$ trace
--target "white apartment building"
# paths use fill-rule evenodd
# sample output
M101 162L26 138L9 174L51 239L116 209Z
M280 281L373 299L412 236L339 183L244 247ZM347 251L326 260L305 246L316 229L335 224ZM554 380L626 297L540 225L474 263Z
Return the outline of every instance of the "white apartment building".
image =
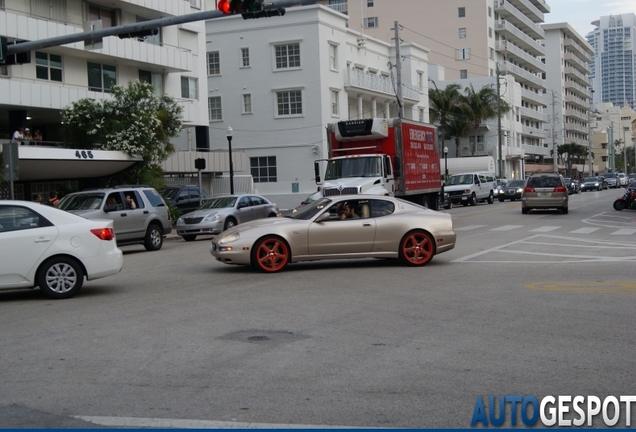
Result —
M369 35L386 40L392 36L390 29L397 20L402 27L401 37L430 48L429 63L444 66L446 78L450 80L462 80L468 86L468 81L475 78L494 77L497 73L497 65L501 74L511 76L518 85L521 93L520 104L514 106L514 118L520 125L519 133L506 136L507 146L514 146L519 143L527 159L532 162L538 159L550 158L551 150L545 140L548 136L545 125L548 119L545 109L549 102L545 95L545 64L541 61L545 54L544 39L545 33L541 26L544 21L544 15L551 10L545 0L450 0L446 1L426 0L400 0L397 8L395 0L319 0L324 4L348 14L350 28L363 31L365 35Z
M205 23L201 21L161 28L158 35L144 39L121 39L116 36L104 37L101 46L79 42L33 51L29 63L0 67L0 138L8 139L19 126L41 131L45 142L63 141L60 133L61 109L82 98L101 100L111 97L110 89L113 84L125 86L132 80L139 79L152 83L157 94L172 96L183 108L184 132L172 141L178 149L188 151L195 148L197 134L201 143L207 143L207 80L200 77L206 77ZM0 36L8 38L9 42L42 40L54 37L84 32L89 21L100 21L102 28L130 24L142 21L199 12L204 8L201 0L0 0Z
M248 20L235 16L207 22L208 93L211 152L228 152L226 130L229 125L233 129L232 150L244 153L247 160L246 172L234 170L236 174L252 174L255 192L270 198L282 208L294 208L308 195L316 191L313 161L327 157L326 125L330 123L351 119L397 116L395 44L367 37L347 27L347 16L319 4L312 6L288 8L285 16ZM400 48L404 117L428 122L428 96L427 49L412 43L402 43Z
M547 142L557 145L574 143L585 146L589 146L589 112L591 108L590 103L592 98L589 63L593 55L593 49L582 36L577 33L568 23L542 24L545 34L545 50L546 84L549 103L547 110L550 120L546 125L549 133Z
M632 13L614 15L602 16L599 20L592 22L597 27L586 35L589 44L595 49L595 54L590 64L592 85L594 90L593 99L594 105L610 102L617 106L629 105L636 110L636 14Z

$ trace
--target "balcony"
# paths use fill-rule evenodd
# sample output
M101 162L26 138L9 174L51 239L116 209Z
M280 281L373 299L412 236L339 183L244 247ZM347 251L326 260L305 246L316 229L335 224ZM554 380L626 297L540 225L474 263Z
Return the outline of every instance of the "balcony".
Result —
M332 9L339 12L344 14L348 14L348 5L345 1L345 3L332 4L328 4L327 6Z
M120 9L129 10L141 8L148 10L144 13L143 11L137 13L147 18L159 18L165 16L177 16L186 14L196 12L201 9L202 0L113 0L91 0L91 4L99 5L113 9ZM198 10L190 10L193 7Z
M354 67L349 70L348 77L348 82L344 84L347 91L352 90L358 91L365 90L371 94L379 94L383 96L391 95L393 98L395 94L393 82L390 78L382 75L366 73ZM409 85L402 83L402 89L403 97L417 103L421 100L421 95L418 90Z
M589 62L592 60L592 55L587 48L585 48L578 43L573 39L565 37L564 42L564 47L570 51L574 51L580 56L578 57L583 57L584 61Z
M577 69L573 67L569 66L564 68L564 73L569 76L576 81L581 85L587 87L591 86L588 76L587 76L582 73Z
M564 114L566 117L570 117L578 120L582 122L586 122L588 121L587 110L586 112L582 112L578 110L569 108L564 109Z
M103 39L103 48L86 52L83 42L77 42L58 47L59 52L65 54L76 57L92 58L100 62L99 56L107 56L119 61L126 60L130 63L137 63L137 66L152 65L164 68L166 72L181 72L193 70L195 63L194 56L190 50L166 45L155 45L134 39L119 39L118 37L110 36ZM75 26L0 10L0 27L6 23L4 36L25 40L37 40L84 32L83 28Z
M495 23L495 28L498 33L507 39L512 41L517 45L525 49L533 55L536 56L545 56L545 47L508 21L500 20Z
M565 89L569 91L580 98L584 100L588 100L592 98L592 95L588 87L582 86L575 81L568 81L566 80L564 84Z
M572 131L587 135L588 133L588 127L589 126L576 123L570 123L566 122L565 125L565 130L568 131Z
M519 110L521 116L526 118L530 118L534 120L537 120L544 123L547 122L548 117L546 113L525 107L520 107Z
M545 64L525 51L516 46L511 42L497 41L495 47L496 51L507 57L516 60L517 63L521 63L532 69L536 72L545 72Z
M546 139L548 135L548 132L542 129L526 126L522 126L521 129L523 130L520 132L524 135L528 135L534 138L542 139Z
M509 21L536 39L545 39L545 31L538 25L530 19L522 12L514 6L508 1L504 0L495 1L495 12L499 13L500 16Z
M589 67L589 63L582 60L578 55L574 54L575 53L566 52L564 55L564 59L567 62L571 63L571 65L575 65L579 67L580 71L584 74L589 74L591 72Z
M543 88L545 85L544 80L540 77L525 70L507 61L504 66L506 71L514 76L517 81L522 83L529 84L539 87Z
M540 10L534 3L534 1L526 0L508 0L518 9L527 16L534 22L540 23L545 21L544 16L545 11Z
M522 98L527 100L539 106L547 106L548 102L546 97L543 93L539 93L526 89L521 88L521 94Z

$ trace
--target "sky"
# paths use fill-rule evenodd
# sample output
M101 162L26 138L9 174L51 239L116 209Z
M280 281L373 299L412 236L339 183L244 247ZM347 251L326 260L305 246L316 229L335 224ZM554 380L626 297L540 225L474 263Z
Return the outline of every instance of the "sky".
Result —
M552 12L544 15L546 23L554 23L567 22L584 38L594 27L591 22L598 19L603 16L631 13L636 14L636 0L546 0Z

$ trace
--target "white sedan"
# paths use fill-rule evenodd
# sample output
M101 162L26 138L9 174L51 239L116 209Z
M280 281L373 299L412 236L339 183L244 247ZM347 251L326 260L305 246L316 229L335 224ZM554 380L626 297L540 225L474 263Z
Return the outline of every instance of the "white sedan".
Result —
M81 288L85 279L92 280L119 273L123 264L123 253L116 245L112 220L88 220L76 215L51 207L32 202L0 200L0 289L31 288L38 286L43 293L50 298L59 299L73 297Z

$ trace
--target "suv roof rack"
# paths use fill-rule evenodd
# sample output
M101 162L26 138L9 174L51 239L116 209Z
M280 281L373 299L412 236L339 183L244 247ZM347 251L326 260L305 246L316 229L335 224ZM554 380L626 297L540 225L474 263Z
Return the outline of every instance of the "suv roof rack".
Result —
M143 184L126 184L124 185L117 185L112 187L113 189L130 188L146 188L150 187L150 186Z

